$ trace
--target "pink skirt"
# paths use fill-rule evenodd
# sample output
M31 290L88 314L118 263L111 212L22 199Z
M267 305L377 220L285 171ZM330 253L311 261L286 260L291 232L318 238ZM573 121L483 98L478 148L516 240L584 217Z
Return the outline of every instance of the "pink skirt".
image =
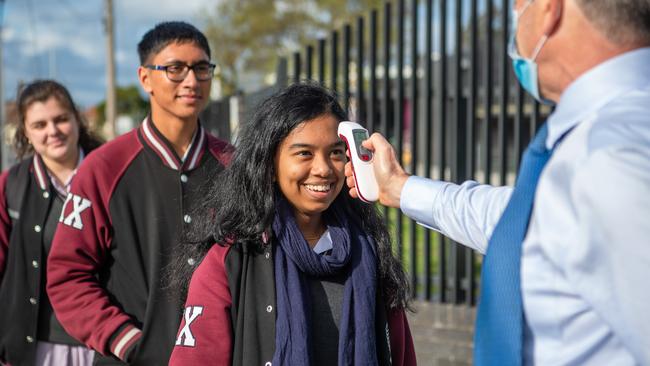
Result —
M84 346L74 346L63 344L59 344L41 341L38 341L37 346L35 366L92 366L94 355L94 351Z

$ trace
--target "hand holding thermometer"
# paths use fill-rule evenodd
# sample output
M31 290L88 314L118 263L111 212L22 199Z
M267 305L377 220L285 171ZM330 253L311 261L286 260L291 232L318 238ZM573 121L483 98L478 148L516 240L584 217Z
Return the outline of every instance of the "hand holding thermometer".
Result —
M374 171L372 163L373 153L361 145L363 141L369 138L368 131L356 122L343 121L339 124L338 131L338 135L346 144L350 153L350 156L355 183L359 198L365 202L370 203L378 200L379 192L378 186L374 175Z

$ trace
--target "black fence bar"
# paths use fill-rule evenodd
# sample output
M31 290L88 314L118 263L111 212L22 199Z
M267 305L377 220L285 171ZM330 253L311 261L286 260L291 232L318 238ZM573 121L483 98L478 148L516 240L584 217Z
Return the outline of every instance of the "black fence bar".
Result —
M360 16L357 20L356 38L357 66L356 70L357 74L356 96L357 120L363 125L367 126L366 113L364 86L364 65L365 61L364 48L364 18Z
M531 135L531 139L539 129L544 122L544 121L541 116L540 110L541 104L535 100L533 106L533 120L535 128Z
M466 179L475 179L476 159L475 139L476 127L476 115L478 84L478 72L479 68L478 57L478 0L471 0L470 7L470 22L469 26L470 40L470 61L469 84L469 91L467 101L466 138ZM476 301L475 258L474 250L466 248L466 253L465 276L467 280L466 303L471 306L475 305Z
M351 38L351 28L349 24L346 24L343 29L343 100L344 108L349 117L350 114L350 60Z
M462 59L463 40L462 37L462 14L461 1L455 1L454 14L454 38L455 48L454 46L453 69L454 80L453 87L453 119L450 125L450 133L451 139L454 143L450 160L451 180L457 182L464 180L464 150L461 148L464 141L461 142L460 137L462 133L461 122L461 116L464 116L464 111L461 111L463 104L462 98L463 80L461 63Z
M484 183L488 184L491 182L492 164L492 152L491 121L493 97L493 46L493 30L492 26L493 18L493 5L492 0L488 0L486 3L485 29L486 39L484 43L486 48L485 69L484 92L484 100L483 107L484 111L483 126L483 161Z
M522 154L527 144L528 138L528 130L527 126L524 122L524 115L523 111L524 103L524 90L518 82L517 84L515 98L514 134L513 148L515 161L514 164L515 171L518 171L520 164Z
M507 127L508 118L509 92L509 71L510 59L505 52L500 52L500 109L498 127L498 145L499 167L499 185L505 185L508 167L507 166L508 157L507 150L508 126ZM509 19L509 0L502 0L501 9L501 24L508 24ZM504 50L508 42L508 27L504 27L501 31L501 49Z
M432 90L432 74L433 64L432 60L433 52L433 0L426 0L425 11L425 47L424 70L424 101L424 114L423 133L425 137L424 164L424 174L427 179L431 177L432 154L431 127L433 125ZM431 261L431 232L427 230L424 236L423 248L424 258L423 270L424 274L424 299L428 300L432 300Z
M338 75L338 66L339 62L338 57L338 32L333 30L331 34L330 51L330 83L329 87L334 91L338 91L337 79Z
M493 144L492 133L493 129L492 124L492 116L494 79L494 34L493 28L494 12L494 5L493 0L486 1L485 20L485 42L483 42L486 48L484 85L483 86L484 91L482 128L483 164L484 183L490 184L492 180L492 175L493 167L492 160L493 156L492 152ZM508 86L501 84L502 91ZM497 134L502 129L498 127ZM505 45L502 49L505 53Z
M469 39L470 51L470 60L469 58L470 67L468 75L469 78L468 83L469 87L467 101L466 139L465 143L467 151L466 154L466 175L467 179L475 179L476 157L475 140L477 112L476 114L479 71L480 66L478 54L479 48L478 23L479 25L478 6L478 0L471 0L470 7Z
M447 140L446 135L447 101L447 14L446 0L439 0L439 11L440 15L439 34L439 68L437 88L438 100L438 110L437 117L439 126L437 143L438 147L438 178L444 180L445 176ZM448 301L447 290L447 258L446 254L447 240L442 234L438 234L439 280L440 302L444 303Z
M318 42L318 51L317 49L318 54L317 75L319 83L324 84L325 82L325 70L326 48L326 43L325 39L319 39Z
M306 64L306 79L311 80L313 77L313 56L314 51L313 46L309 45L306 49L305 66Z
M377 73L377 20L378 14L376 9L373 9L370 14L369 46L370 50L369 55L369 91L367 108L368 112L368 120L366 125L369 131L375 131L377 120Z
M381 125L379 130L384 136L388 136L389 132L391 105L391 84L390 71L391 27L392 22L391 21L392 10L391 3L387 1L384 3L383 18L383 64L384 72L382 86L383 95L382 102Z
M398 160L403 164L403 137L404 115L404 79L403 75L404 67L404 30L405 0L397 0L397 54L397 95L395 99L395 132L394 134ZM397 249L400 256L403 260L403 224L402 215L400 210L396 210L396 227Z
M450 161L450 169L452 176L452 180L459 183L465 180L465 160L463 144L465 140L464 132L465 112L465 103L462 97L463 79L461 62L463 53L462 14L462 1L456 0L454 10L454 37L455 41L454 58L454 67L453 118L451 126L451 139L454 143L451 150L453 151ZM457 304L465 302L466 297L463 282L466 273L465 268L465 247L459 245L455 242L451 248L452 279L453 287L452 297L451 301Z
M420 30L418 28L418 0L411 0L411 76L410 123L411 174L417 174L418 153L418 131L417 127L418 123L418 77L417 73L418 69L418 34ZM418 286L417 261L417 245L416 222L411 219L409 227L409 236L410 234L409 246L411 285L412 295L415 296Z
M382 86L382 90L383 96L382 101L381 124L379 131L385 136L389 137L389 127L391 124L392 119L391 112L391 91L392 89L390 73L391 63L391 56L390 52L391 48L391 25L392 9L391 2L387 1L384 3L383 14L383 61L382 59L384 71ZM384 218L388 219L389 210L387 206L382 206L382 211Z
M404 23L405 9L405 0L397 0L398 7L397 20L397 95L395 101L395 143L397 147L398 160L402 163L403 151L403 133L404 111L404 96L405 92L404 85L404 47L405 49L404 38L405 27Z
M294 52L293 55L293 81L298 83L301 79L301 56L300 52Z

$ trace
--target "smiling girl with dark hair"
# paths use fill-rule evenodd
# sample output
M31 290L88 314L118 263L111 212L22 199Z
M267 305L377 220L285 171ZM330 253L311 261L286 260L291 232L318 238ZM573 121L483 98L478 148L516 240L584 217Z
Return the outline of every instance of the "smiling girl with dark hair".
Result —
M384 223L373 207L352 199L344 188L345 145L337 135L337 124L346 118L333 93L317 85L301 83L289 87L262 103L251 122L242 131L239 144L231 165L220 184L214 187L204 206L203 230L190 235L195 244L175 268L176 282L181 283L187 279L188 265L203 257L191 280L182 323L170 365L206 364L225 365L389 365L415 365L414 349L404 310L408 305L408 286L403 270L392 254L390 240Z

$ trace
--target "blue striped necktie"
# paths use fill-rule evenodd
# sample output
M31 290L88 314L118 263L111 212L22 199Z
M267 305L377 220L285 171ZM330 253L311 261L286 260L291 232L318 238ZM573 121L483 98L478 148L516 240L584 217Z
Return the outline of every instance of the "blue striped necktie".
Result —
M520 270L522 243L526 234L533 205L534 197L539 177L552 152L546 148L547 126L544 124L526 150L523 157L519 175L510 199L490 239L486 255L483 261L480 298L476 324L474 350L474 364L478 366L516 366L523 364L523 328L524 324L520 280Z

